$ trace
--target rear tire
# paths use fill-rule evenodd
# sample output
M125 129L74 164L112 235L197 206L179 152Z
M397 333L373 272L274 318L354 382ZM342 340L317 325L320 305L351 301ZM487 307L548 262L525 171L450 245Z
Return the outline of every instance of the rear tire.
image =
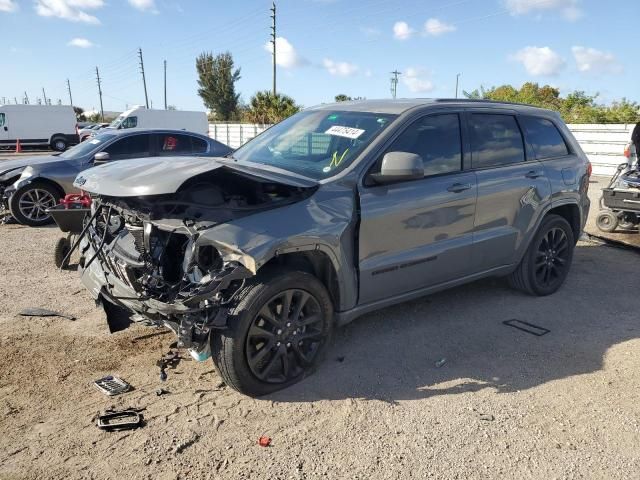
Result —
M66 150L68 146L68 143L66 139L62 137L56 137L52 139L50 146L53 150L57 151L62 152Z
M11 214L17 222L24 225L36 227L48 224L52 222L52 217L45 210L58 204L59 200L63 195L58 189L47 183L36 181L20 188L12 194L9 200L9 205Z
M66 258L71 249L71 243L67 237L60 237L56 243L54 250L54 262L57 268L67 269L69 265L69 258Z
M618 226L619 220L618 216L614 212L610 210L603 210L598 213L596 220L596 224L599 229L604 232L610 233L616 230Z
M280 271L261 274L253 279L241 290L230 311L226 329L220 332L213 331L211 335L212 358L225 383L239 392L251 396L261 396L287 387L301 380L313 372L330 340L333 324L333 306L329 295L322 283L311 274L298 271Z
M537 296L545 296L556 292L564 282L569 272L575 245L573 232L568 222L561 216L552 214L545 217L542 222L516 270L509 277L509 282L512 287L529 294Z

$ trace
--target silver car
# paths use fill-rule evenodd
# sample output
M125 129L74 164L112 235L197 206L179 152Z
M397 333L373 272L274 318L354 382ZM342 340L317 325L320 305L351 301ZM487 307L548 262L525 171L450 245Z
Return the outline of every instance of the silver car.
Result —
M39 226L51 222L51 217L45 210L55 205L65 194L79 192L72 184L78 173L99 163L143 157L165 157L171 155L224 156L233 150L223 144L205 136L180 130L165 130L131 129L126 131L110 131L102 133L60 154L31 158L23 158L11 161L0 161L0 217L12 216L19 223L31 226Z
M285 120L244 145L230 157L213 160L170 158L157 162L146 159L95 167L80 174L74 184L92 194L93 214L81 246L80 273L92 296L102 303L113 331L138 321L170 327L198 361L211 356L227 385L249 395L262 395L295 383L311 372L330 339L333 328L374 310L488 276L506 276L515 288L537 296L556 292L569 273L573 252L589 210L588 190L591 165L557 113L524 105L455 100L348 101L309 109Z

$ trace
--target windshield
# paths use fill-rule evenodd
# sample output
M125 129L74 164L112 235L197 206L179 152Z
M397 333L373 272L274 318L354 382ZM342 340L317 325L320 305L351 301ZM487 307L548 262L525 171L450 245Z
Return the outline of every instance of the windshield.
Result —
M233 158L240 161L262 164L284 169L304 176L318 180L330 177L346 168L378 134L389 125L396 115L380 114L364 112L316 110L301 112L272 127L234 152Z
M104 143L108 141L115 136L112 134L101 133L82 142L67 150L63 153L59 155L59 158L68 159L76 159L84 156L94 151L99 151Z

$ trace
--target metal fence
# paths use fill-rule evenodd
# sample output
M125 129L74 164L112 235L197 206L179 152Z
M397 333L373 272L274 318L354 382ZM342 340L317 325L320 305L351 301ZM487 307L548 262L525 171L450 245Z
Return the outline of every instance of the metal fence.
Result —
M630 140L634 124L570 124L569 127L592 163L594 174L599 175L612 175L619 164L625 161L623 154L625 146ZM233 148L237 148L265 130L271 125L231 123L211 123L209 127L209 136Z

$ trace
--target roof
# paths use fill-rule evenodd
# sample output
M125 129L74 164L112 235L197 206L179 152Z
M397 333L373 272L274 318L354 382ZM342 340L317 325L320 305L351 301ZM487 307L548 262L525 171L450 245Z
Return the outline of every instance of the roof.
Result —
M164 133L183 134L187 134L201 137L205 139L211 139L206 135L188 130L180 129L154 128L138 128L116 129L106 127L95 131L96 135L99 135L105 133L112 135L124 135L136 133Z
M379 113L400 114L417 107L423 107L447 104L453 106L459 106L492 107L501 106L517 110L526 110L533 111L550 112L550 110L524 104L479 99L418 98L414 99L398 99L358 100L324 104L309 108L309 110L327 110L358 111Z

